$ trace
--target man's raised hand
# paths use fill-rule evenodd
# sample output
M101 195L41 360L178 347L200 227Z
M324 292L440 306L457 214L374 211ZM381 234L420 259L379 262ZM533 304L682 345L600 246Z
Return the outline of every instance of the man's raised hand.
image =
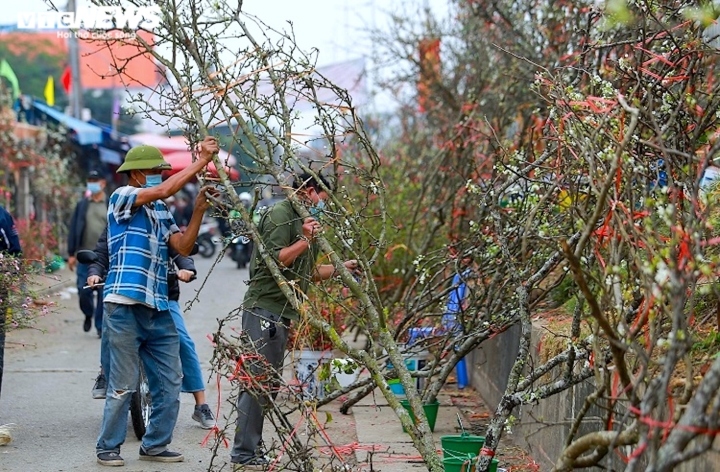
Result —
M358 261L354 259L343 262L345 263L344 264L344 265L351 274L357 279L362 276L363 272L361 267Z
M190 282L195 274L192 271L184 269L181 269L177 271L177 277L180 281L185 282Z
M219 146L215 137L210 136L206 136L200 144L200 148L199 157L207 162L211 161L213 155L219 153Z
M323 230L322 226L316 219L312 217L307 217L304 221L302 228L304 238L310 241L314 240L317 235Z
M213 185L208 185L201 188L196 198L195 205L195 210L200 211L206 211L211 205L211 200L219 202L220 193Z

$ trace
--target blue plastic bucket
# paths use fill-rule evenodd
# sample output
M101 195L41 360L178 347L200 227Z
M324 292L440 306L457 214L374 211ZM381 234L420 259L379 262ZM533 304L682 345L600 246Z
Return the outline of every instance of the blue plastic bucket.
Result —
M399 379L391 379L387 381L390 389L395 395L400 396L406 396L405 391Z

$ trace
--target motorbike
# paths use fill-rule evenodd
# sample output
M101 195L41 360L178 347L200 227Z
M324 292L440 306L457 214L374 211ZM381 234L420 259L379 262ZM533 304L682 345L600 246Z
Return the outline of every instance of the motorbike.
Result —
M130 414L133 430L138 440L142 440L148 425L152 409L152 405L148 381L141 361L139 367L139 378L136 390L131 396L130 407Z
M249 264L252 255L253 247L252 239L251 239L246 236L242 235L236 237L231 241L232 245L232 259L236 262L238 270L244 268Z
M216 224L210 223L203 223L200 227L196 241L198 246L198 254L205 258L209 258L213 257L216 251L216 242L218 239L218 229Z

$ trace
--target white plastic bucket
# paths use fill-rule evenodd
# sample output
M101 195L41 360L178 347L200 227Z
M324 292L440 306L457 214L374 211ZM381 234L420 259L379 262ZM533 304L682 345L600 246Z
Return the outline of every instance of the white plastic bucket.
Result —
M430 355L429 351L424 349L420 350L414 348L410 348L402 354L404 358L406 366L409 371L418 371L424 368ZM426 378L416 377L416 387L419 391L424 389Z
M699 186L700 191L703 198L706 194L712 187L720 178L720 168L713 166L711 166L706 168L700 181Z
M413 346L411 347L402 347L401 352L406 366L409 371L415 371L422 370L426 364L430 355L429 351L418 346ZM426 379L418 377L416 379L416 388L421 391L424 388ZM405 395L404 388L400 385L396 384L395 388L391 387L391 390L398 395ZM389 360L387 364L388 368L392 368L392 364Z
M354 362L347 359L336 359L330 362L331 368L331 374L338 382L340 388L344 388L349 386L355 382L358 378L360 373L360 369L358 365L352 373L345 373L344 366L336 365L336 361L347 362Z
M302 390L303 398L308 399L322 399L325 395L325 381L320 381L318 377L322 364L329 362L329 353L325 351L319 351L301 350L296 353L294 360L295 376L299 383Z

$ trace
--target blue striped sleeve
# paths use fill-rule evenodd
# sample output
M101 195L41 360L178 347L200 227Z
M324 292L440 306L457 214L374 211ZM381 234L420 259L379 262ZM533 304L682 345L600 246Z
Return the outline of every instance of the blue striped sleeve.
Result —
M126 222L131 218L134 212L133 206L141 189L130 186L119 187L111 196L108 208L108 213L113 215L113 216L118 223Z

